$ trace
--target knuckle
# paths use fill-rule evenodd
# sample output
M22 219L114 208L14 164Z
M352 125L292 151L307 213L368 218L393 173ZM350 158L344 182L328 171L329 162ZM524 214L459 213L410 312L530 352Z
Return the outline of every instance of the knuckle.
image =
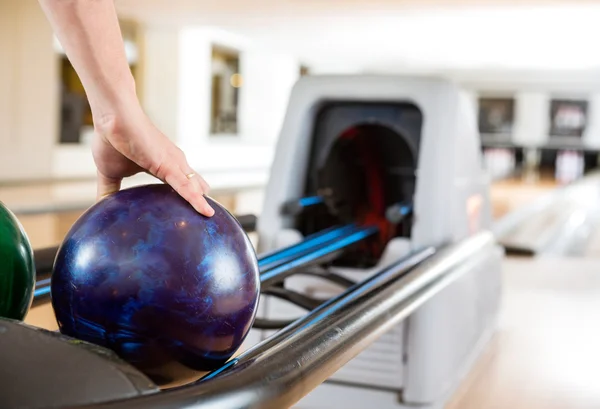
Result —
M190 180L186 179L183 179L179 185L178 188L182 193L187 192L188 192L191 190L193 185Z
M124 126L123 121L119 119L117 115L111 114L104 114L94 118L94 124L95 132L105 137L109 137L118 138L123 134L124 130Z
M155 161L151 161L151 163L148 170L157 177L164 180L166 177L166 168L163 160L157 160Z
M148 164L147 169L153 174L159 178L163 180L168 176L169 172L169 160L167 160L168 157L159 153L155 153L157 154L149 155L148 160Z

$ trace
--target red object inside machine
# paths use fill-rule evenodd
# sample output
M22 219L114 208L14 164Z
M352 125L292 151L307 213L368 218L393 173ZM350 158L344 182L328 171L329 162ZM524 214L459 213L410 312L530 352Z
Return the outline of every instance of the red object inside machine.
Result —
M359 205L355 210L356 222L361 225L377 226L379 230L379 240L366 242L362 245L369 246L369 252L377 257L381 255L386 245L395 235L396 231L396 227L386 219L386 202L385 179L385 170L377 144L370 142L369 134L358 128L354 127L344 132L340 137L342 139L351 140L353 144L356 160L360 165L364 172L364 176L366 200L358 201Z

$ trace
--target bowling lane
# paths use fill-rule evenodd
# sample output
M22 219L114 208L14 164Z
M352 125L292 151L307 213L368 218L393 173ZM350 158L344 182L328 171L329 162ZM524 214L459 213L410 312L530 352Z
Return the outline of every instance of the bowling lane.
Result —
M600 258L600 228L598 230L591 232L589 240L587 245L585 249L585 253L586 257L596 257Z
M491 186L490 193L493 209L493 217L497 220L508 214L529 204L551 192L559 186L555 179L550 174L544 173L526 173L495 181Z
M495 227L500 240L509 250L540 255L545 254L561 255L569 257L597 257L600 237L600 173L594 172L574 183L546 190L537 188L537 195L531 193L528 200L524 201L510 211L506 217L497 217ZM513 190L516 195L527 188L516 184L512 190L509 184L499 195L497 190L494 199L506 204Z

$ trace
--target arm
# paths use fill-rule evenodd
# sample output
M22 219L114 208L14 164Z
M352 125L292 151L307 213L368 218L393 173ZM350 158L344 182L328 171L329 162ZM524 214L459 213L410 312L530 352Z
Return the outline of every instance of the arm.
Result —
M169 184L201 213L211 216L214 212L202 195L208 192L208 184L191 169L182 151L157 129L146 116L137 98L134 79L127 63L122 37L113 0L39 0L42 7L66 53L82 82L89 100L94 120L95 134L92 150L98 170L98 196L100 197L120 189L122 178L146 171Z

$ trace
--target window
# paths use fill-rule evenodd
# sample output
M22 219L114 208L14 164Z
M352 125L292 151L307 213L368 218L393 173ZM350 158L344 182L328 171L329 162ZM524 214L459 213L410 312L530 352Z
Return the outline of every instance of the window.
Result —
M508 135L512 133L514 118L514 107L515 103L513 98L481 98L479 101L479 129L481 134L503 134Z
M237 52L213 45L212 54L212 79L211 92L212 96L211 101L211 134L216 135L233 134L237 134L238 130L238 111L239 89L243 84L243 80L239 70L239 56Z
M551 120L550 135L553 137L580 137L583 135L587 121L587 113L588 103L584 100L567 100L553 99L550 105L550 122Z
M70 62L65 55L60 55L60 62L61 81L60 94L61 101L60 136L60 144L77 144L81 142L82 132L85 128L93 128L93 124L91 110L82 84L78 76Z
M60 74L60 127L59 144L77 144L85 142L85 138L93 134L93 119L90 106L82 84L78 75L57 41L56 46L60 66L59 70ZM126 54L132 73L135 79L137 72L138 50L138 27L135 22L119 21L124 41Z

